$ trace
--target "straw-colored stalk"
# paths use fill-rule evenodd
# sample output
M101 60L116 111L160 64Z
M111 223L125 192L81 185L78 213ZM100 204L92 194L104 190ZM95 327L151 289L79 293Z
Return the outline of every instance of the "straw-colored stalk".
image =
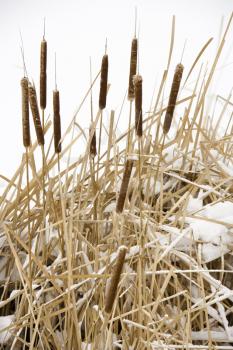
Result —
M122 181L119 195L116 207L116 212L118 213L122 213L124 206L125 201L129 183L133 165L133 160L127 160L126 163L125 167Z
M46 74L47 66L47 43L44 39L41 41L40 60L40 106L42 110L45 110L46 106L47 84L47 72Z
M134 75L134 80L135 98L135 128L136 134L138 137L142 137L142 95L142 78L140 75L136 75L135 77Z
M108 56L109 55L105 54L102 59L101 72L100 83L99 102L99 106L100 110L103 110L106 106L107 89L108 77Z
M128 99L130 100L134 99L135 95L134 83L133 80L137 70L137 57L138 43L136 38L135 37L132 41L131 48L130 67L129 79L128 92Z
M60 153L61 151L61 127L60 108L60 101L59 92L58 90L54 90L53 93L53 112L54 130L54 143L55 153Z
M37 139L39 145L44 145L44 135L41 123L38 105L35 87L33 85L29 84L29 98L30 106L33 118Z
M166 134L169 132L171 125L175 108L176 103L179 90L182 77L183 71L184 68L182 64L178 64L176 67L174 75L170 93L168 105L166 112L164 121L163 130L164 134Z
M120 280L120 278L124 263L127 250L127 247L123 246L119 247L119 251L115 265L113 270L112 275L109 286L108 285L105 301L105 312L107 313L111 313L114 302L116 297L118 285Z
M29 147L31 143L30 132L29 112L29 100L28 83L28 79L25 77L21 79L22 100L22 119L23 139L23 143L25 148Z

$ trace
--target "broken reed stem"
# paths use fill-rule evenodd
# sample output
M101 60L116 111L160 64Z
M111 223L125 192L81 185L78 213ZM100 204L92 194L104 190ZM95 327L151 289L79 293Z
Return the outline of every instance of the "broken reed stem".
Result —
M61 151L61 127L60 108L60 99L59 92L58 90L54 90L53 93L53 109L54 115L53 113L54 123L54 145L55 153L60 153Z
M179 90L182 77L183 71L184 68L182 64L178 64L176 67L174 75L170 93L168 105L166 112L163 126L163 130L164 134L167 134L169 132L171 125L173 117L175 107Z
M21 83L22 99L22 120L23 138L23 142L25 148L30 147L31 142L30 133L29 111L29 98L28 83L28 79L25 77L21 79Z
M124 263L127 250L127 247L123 246L119 247L119 251L115 265L113 270L112 275L110 282L109 287L107 290L105 301L105 312L107 313L111 313L112 308L116 297L118 284L119 284L120 278Z
M35 128L37 139L39 145L44 145L44 135L43 130L41 124L40 116L39 111L37 100L36 92L35 87L30 84L29 85L29 98L30 106L33 118Z
M117 213L122 213L124 206L126 196L130 179L131 174L133 165L133 160L129 159L127 159L125 167L123 177L120 190L119 196L117 201L116 210Z
M100 84L99 101L99 109L102 110L106 107L107 88L108 78L108 56L109 55L105 54L102 59L101 70Z
M134 38L132 41L131 48L130 67L129 79L128 92L128 99L130 100L134 99L135 95L134 82L133 80L135 75L136 75L137 69L137 53L138 47L137 38Z
M140 75L136 75L134 78L135 97L135 128L136 134L138 137L142 137L142 95L142 78Z
M47 43L45 39L44 38L41 42L40 59L40 106L42 110L45 110L46 106L47 82L47 72L46 74L47 66ZM43 126L44 128L44 123Z

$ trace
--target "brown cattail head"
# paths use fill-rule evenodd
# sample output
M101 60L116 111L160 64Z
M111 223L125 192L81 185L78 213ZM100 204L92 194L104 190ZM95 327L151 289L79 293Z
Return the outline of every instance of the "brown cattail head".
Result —
M133 160L129 159L126 162L122 181L119 195L116 207L116 212L118 213L122 213L124 205L128 187L132 170L133 164Z
M127 247L123 246L119 247L119 251L115 265L113 270L112 275L110 282L109 287L106 294L105 305L105 312L110 313L112 309L115 298L117 293L117 289L120 279L121 274L123 267L127 250Z
M109 55L105 54L102 59L101 72L100 83L99 102L99 107L102 111L106 106L107 89L108 77L108 56Z
M58 90L54 90L53 93L53 112L54 130L54 146L56 154L61 152L61 128L60 109L60 103L59 92Z
M138 45L137 40L135 37L132 41L131 48L130 67L129 79L128 92L128 99L130 100L134 99L135 95L134 84L133 79L136 74L137 68L137 53Z
M22 100L22 118L23 138L23 143L25 147L29 147L31 143L30 135L30 131L29 112L29 100L28 83L28 79L25 77L21 79Z
M96 141L96 132L94 131L90 144L90 154L93 159L97 154ZM90 128L89 132L91 135L92 131L92 128Z
M39 145L44 145L44 136L40 118L38 105L35 87L30 84L29 85L29 98L30 106L33 118L37 139Z
M139 75L135 75L134 78L135 99L135 128L136 134L138 137L142 137L142 77Z
M46 107L46 99L47 81L47 72L46 74L47 66L47 42L43 39L41 42L40 61L40 106L43 111Z
M178 64L176 67L174 75L170 93L168 105L166 112L164 121L163 130L164 134L167 134L170 129L175 107L178 94L182 77L183 72L184 68L182 64Z

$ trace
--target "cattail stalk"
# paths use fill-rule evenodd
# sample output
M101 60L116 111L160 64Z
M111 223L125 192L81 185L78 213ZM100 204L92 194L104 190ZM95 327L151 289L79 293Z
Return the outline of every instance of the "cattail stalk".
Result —
M171 125L175 108L176 103L179 90L182 77L183 71L184 68L182 64L178 64L176 67L174 75L170 93L168 105L166 112L164 121L163 130L164 134L166 134L169 132Z
M44 38L41 42L40 59L40 106L42 110L45 110L46 107L47 83L47 43L45 39Z
M135 95L134 83L133 80L137 70L137 57L138 43L136 38L135 37L132 41L131 48L130 67L129 79L128 92L128 99L130 100L134 99Z
M105 312L107 313L111 313L112 308L116 297L118 284L119 284L120 278L124 263L127 250L127 247L123 246L119 247L119 251L115 265L113 270L112 275L110 282L109 287L106 294L105 305Z
M135 97L135 126L136 134L138 137L142 137L142 78L140 75L136 75L134 78Z
M28 79L25 77L21 79L22 100L22 119L23 139L23 143L25 148L29 147L31 143L30 132L29 112L29 100L28 83Z
M108 56L109 55L105 54L102 59L101 72L100 83L99 102L99 109L102 110L106 107L107 88L108 78Z
M133 160L127 160L126 163L125 167L122 181L119 195L116 207L116 212L118 213L122 213L124 205L128 187L132 170L133 164Z
M58 90L54 90L53 93L53 101L54 123L54 143L55 153L60 153L61 151L61 127L60 108L60 101L59 92Z
M39 145L44 145L44 135L41 123L38 105L35 87L30 84L29 85L29 98L30 106L33 118L37 139Z

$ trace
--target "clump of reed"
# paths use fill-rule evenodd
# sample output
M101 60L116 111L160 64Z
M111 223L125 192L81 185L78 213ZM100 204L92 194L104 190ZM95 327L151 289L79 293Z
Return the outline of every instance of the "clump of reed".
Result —
M53 112L45 126L41 120L46 108L46 95L51 96L46 86L47 44L41 43L40 102L38 107L36 88L25 76L21 81L23 141L26 155L0 196L0 273L1 277L0 328L0 347L10 350L29 349L84 349L111 350L116 348L127 349L168 349L196 348L208 349L212 347L230 349L230 330L233 298L231 236L223 230L218 243L210 234L207 240L193 234L192 220L204 222L210 231L216 225L229 229L229 218L213 219L205 214L224 202L231 209L233 187L231 182L232 144L232 118L223 135L211 120L205 123L205 110L206 94L225 40L225 33L212 67L203 76L198 74L197 66L210 41L202 49L190 69L187 80L196 73L199 79L192 91L184 91L184 98L178 100L183 70L181 63L176 67L168 103L164 99L164 89L170 70L169 65L161 81L155 104L142 111L142 77L137 74L137 39L133 38L131 52L128 91L130 113L135 107L135 124L118 137L114 111L109 115L105 110L104 117L111 119L109 128L101 121L99 135L104 130L108 139L96 150L96 130L107 101L108 77L108 55L103 56L100 75L100 87L95 116L92 107L89 123L89 140L79 122L83 117L80 111L82 105L87 103L99 76L92 80L84 99L65 131L61 131L60 95L57 86L51 94ZM179 122L175 136L166 137L175 116L174 111L178 103L186 113L179 115ZM33 118L37 142L30 139L29 108ZM218 126L219 126L231 100L223 98L224 104ZM169 61L174 60L172 32ZM211 244L213 248L210 260L206 258ZM86 143L85 152L79 152L82 142ZM43 154L42 160L37 158L38 148ZM164 111L165 117L163 126L160 119ZM124 147L130 135L130 147ZM201 222L197 229L203 234ZM43 204L40 191L44 191Z

